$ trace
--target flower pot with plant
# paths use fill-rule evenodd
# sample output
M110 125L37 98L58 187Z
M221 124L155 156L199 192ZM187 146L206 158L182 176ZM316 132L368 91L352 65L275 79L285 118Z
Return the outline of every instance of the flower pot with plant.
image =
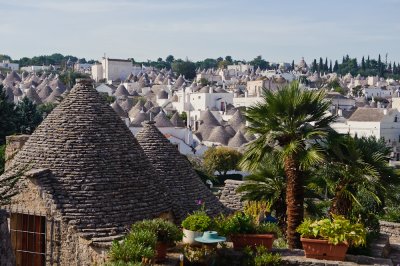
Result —
M166 257L167 251L167 247L182 239L182 233L180 229L174 224L170 222L163 219L158 218L158 219L149 220L145 220L136 223L132 225L132 231L148 230L153 232L156 236L157 241L155 247L156 252L156 256L155 260L158 262L164 261Z
M273 240L281 233L277 225L272 223L262 223L258 224L252 216L239 212L227 217L221 216L216 218L214 222L216 227L219 234L228 236L233 243L234 249L238 250L242 250L247 246L254 247L261 246L265 246L268 250L272 249Z
M182 238L183 243L191 245L196 244L195 238L203 235L203 232L209 230L212 222L211 218L210 218L204 210L199 210L201 211L196 211L188 216L182 221L183 233L183 240Z
M353 223L341 216L337 215L333 215L332 219L325 219L314 221L307 219L298 227L297 232L301 234L301 240L306 257L319 259L343 261L345 257L349 245L356 246L365 245L367 232L363 225L359 223Z

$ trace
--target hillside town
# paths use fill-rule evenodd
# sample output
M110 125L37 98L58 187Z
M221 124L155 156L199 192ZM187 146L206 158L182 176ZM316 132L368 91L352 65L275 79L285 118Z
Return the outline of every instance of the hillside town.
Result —
M135 135L140 131L143 121L154 121L158 129L185 155L202 156L208 147L223 146L239 149L255 137L245 130L246 124L244 112L247 108L261 102L263 89L273 91L295 80L299 80L302 88L306 90L326 90L326 98L331 104L329 111L338 117L332 126L338 133L361 137L373 137L384 140L392 150L391 164L396 164L400 159L399 153L400 127L397 121L400 105L400 84L398 80L373 76L363 77L359 75L354 77L349 73L343 76L333 73L312 72L303 57L295 66L293 70L288 70L282 62L273 70L262 70L249 64L228 65L223 69L196 69L196 77L190 80L174 72L170 69L141 66L132 64L131 60L102 58L99 63L85 65L84 73L90 73L97 91L114 99L111 106ZM9 71L0 76L7 98L17 104L25 97L37 105L48 103L58 103L71 89L59 79L58 74L47 72L48 68L40 69L41 75L36 74L40 71L27 72L25 68L21 68L21 75L13 67L9 65ZM81 70L81 64L66 62L75 70ZM39 69L32 65L31 69Z
M315 71L302 57L297 64L282 63L263 69L250 63L241 62L216 68L197 68L191 78L171 68L136 65L130 60L104 57L92 64L81 65L68 59L62 69L55 66L34 66L20 68L14 64L4 63L0 76L4 104L12 106L7 118L15 114L16 130L6 135L4 174L1 176L3 216L9 224L11 241L5 241L2 257L7 258L8 265L66 265L73 260L78 265L92 265L109 261L110 255L129 246L115 246L115 243L129 243L124 240L127 228L134 222L157 217L183 225L184 245L182 252L179 248L169 250L168 259L158 258L157 251L155 261L163 265L176 265L182 253L188 264L196 261L189 252L199 252L199 242L188 240L187 221L217 217L214 223L227 223L239 215L251 215L251 208L260 209L262 214L268 207L274 216L265 217L289 230L284 233L288 238L292 232L284 224L289 215L279 210L278 199L271 195L280 190L265 191L263 195L257 186L271 183L274 177L257 177L258 171L279 171L273 157L258 157L258 141L263 141L264 136L256 127L253 111L269 103L269 110L262 117L267 124L279 118L280 114L267 114L274 108L270 98L289 91L321 98L311 114L314 118L305 124L314 128L313 123L328 123L333 134L321 148L330 156L322 168L312 167L318 177L326 168L341 165L347 170L332 170L339 182L346 182L350 191L353 180L340 179L340 175L348 173L352 178L381 178L383 187L378 184L368 193L378 193L380 189L389 189L386 182L399 182L395 171L400 163L400 81L390 77L345 74L344 76L329 70L327 72ZM371 252L365 264L393 265L397 262L398 224L380 220L380 235L367 245ZM320 259L322 257L307 255L304 260L301 253L285 253L298 245L278 236L278 240L288 243L278 248L273 258L279 261L271 265L306 265L311 258ZM332 199L317 196L311 206L331 202L330 212L342 216L354 207L346 207L346 199L337 198L339 191L332 194ZM221 228L209 225L201 230L213 229L222 235L230 235ZM67 71L77 77L73 82L76 85L66 84ZM345 257L349 264L360 262L357 255ZM313 137L305 145L319 145ZM365 147L375 154L372 162ZM305 211L313 213L311 217L319 216L307 206ZM344 260L338 257L323 257L328 260ZM213 258L218 260L220 256L234 256L228 252ZM324 108L318 119L317 108ZM39 241L25 246L24 241ZM312 105L312 98L302 104ZM233 240L233 246L237 252L238 244ZM285 109L283 101L276 106ZM119 255L111 255L111 261L118 258ZM44 234L45 240L40 240L39 235ZM356 166L350 166L356 160Z

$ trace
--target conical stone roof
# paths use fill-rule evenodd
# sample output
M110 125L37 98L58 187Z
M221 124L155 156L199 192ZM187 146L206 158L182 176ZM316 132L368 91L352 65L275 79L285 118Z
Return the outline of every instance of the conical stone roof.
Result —
M42 88L38 94L39 96L42 100L43 101L48 97L51 95L52 91L52 89L47 85L43 88Z
M228 146L236 148L242 147L241 146L248 142L244 136L241 131L237 131L237 132L234 137L229 140L228 145Z
M132 109L133 105L133 102L131 98L126 97L122 97L117 100L119 104L125 112L127 112Z
M14 158L10 169L17 169L28 165L34 169L50 169L50 174L38 177L37 183L45 194L50 194L57 209L67 223L75 225L78 232L82 237L98 241L98 237L116 237L125 232L126 228L136 221L157 216L170 210L170 205L165 193L159 185L158 177L137 141L123 122L94 88L85 87L79 83L69 94L46 118L30 137L19 153Z
M175 146L167 140L154 124L154 122L148 122L144 124L143 129L137 133L136 138L154 167L157 174L161 177L162 185L166 187L169 195L172 201L175 218L180 221L185 218L187 214L191 213L199 209L200 206L195 202L200 199L205 203L205 209L209 214L214 216L226 211L223 205L203 183L192 167L190 163L185 156L183 156Z
M138 112L130 124L131 127L142 127L142 122L150 120L149 119L149 114L147 114L142 110Z
M67 89L64 83L60 81L58 77L56 78L49 83L49 85L53 90L53 91L57 88L62 91L60 92L62 93Z
M114 101L111 106L114 111L118 114L118 116L125 118L129 117L128 116L128 115L122 108L118 103L117 101Z
M245 126L245 119L240 110L238 109L234 114L229 121L229 125L231 125L234 130L237 131L238 131Z
M117 88L115 92L114 91L114 96L120 97L123 96L129 96L129 93L123 84L121 83Z
M26 91L26 95L25 96L31 100L31 101L37 105L43 104L42 103L42 101L38 94L37 94L35 89L34 88L30 88Z
M13 89L11 87L7 86L6 85L3 89L3 90L5 93L6 98L8 102L13 102L14 100L14 96Z
M174 126L163 111L160 111L154 118L155 125L158 127L174 127Z
M170 120L173 125L173 126L178 127L185 127L185 123L184 122L179 115L178 112L175 112L173 116L172 116Z
M202 113L200 117L200 120L202 120L202 124L204 124L216 126L220 126L220 124L213 114L212 114L210 110L207 109L207 110Z
M53 103L58 102L60 101L62 97L61 97L64 92L61 88L57 87L55 89L54 88L52 92L45 100L46 103L51 102Z
M207 141L219 143L225 145L227 145L230 137L228 133L225 130L223 126L217 126L212 130L210 135L207 140Z

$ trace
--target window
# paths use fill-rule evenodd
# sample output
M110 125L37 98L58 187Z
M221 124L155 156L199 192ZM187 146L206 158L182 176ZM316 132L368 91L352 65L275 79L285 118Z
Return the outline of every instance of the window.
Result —
M20 213L11 213L10 220L10 227L11 241L16 260L16 266L34 265L37 266L45 265L46 261L46 218L43 216L39 216Z

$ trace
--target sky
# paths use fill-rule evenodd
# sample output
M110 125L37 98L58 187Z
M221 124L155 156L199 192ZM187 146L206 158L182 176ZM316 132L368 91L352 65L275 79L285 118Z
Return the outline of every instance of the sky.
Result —
M250 60L259 55L271 62L298 62L303 56L308 63L315 58L341 59L346 54L359 58L370 55L371 59L388 54L388 61L400 62L400 0L263 0L76 0L0 0L0 54L8 54L14 59L56 53L69 54L82 58L99 60L104 54L111 58L133 58L137 61L154 60L160 57L164 59L171 54L176 58L195 60L222 57L229 55L238 60Z

